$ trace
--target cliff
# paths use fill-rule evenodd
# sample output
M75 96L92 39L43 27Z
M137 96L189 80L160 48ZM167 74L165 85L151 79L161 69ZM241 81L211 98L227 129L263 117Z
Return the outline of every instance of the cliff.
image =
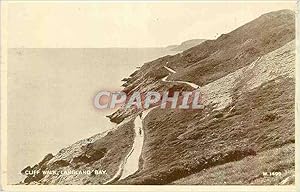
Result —
M135 120L140 112L134 109L126 110L122 107L109 116L112 122L117 122L117 126L110 131L78 142L62 150L56 155L47 155L44 160L32 167L27 167L22 171L29 170L106 170L107 174L75 175L50 175L40 174L33 177L29 176L22 182L28 184L190 184L289 184L294 183L295 166L294 157L295 131L294 117L295 79L294 71L295 63L295 13L287 9L274 12L267 13L227 34L222 35L214 40L209 40L175 55L168 55L147 63L124 80L124 91L129 95L136 91L145 92L149 91L182 90L194 90L194 88L183 82L190 82L199 85L205 108L200 110L152 109L142 120L144 135L144 141L139 163L139 169L133 174L125 178L117 177L135 140ZM278 176L267 175L273 172L280 172ZM173 69L177 73L170 73L165 67ZM168 81L163 80L166 76Z

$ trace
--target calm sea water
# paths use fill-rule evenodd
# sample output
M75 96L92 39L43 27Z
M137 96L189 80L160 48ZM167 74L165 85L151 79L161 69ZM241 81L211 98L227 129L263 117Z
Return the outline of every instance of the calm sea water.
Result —
M10 49L8 56L8 174L8 183L12 184L19 182L22 178L20 171L28 165L33 165L38 162L48 153L57 153L60 149L69 145L79 140L107 130L114 126L105 116L113 111L102 111L96 110L93 106L93 98L98 91L103 90L121 90L122 79L130 74L145 62L149 61L168 54L174 54L162 48L109 48L107 49Z

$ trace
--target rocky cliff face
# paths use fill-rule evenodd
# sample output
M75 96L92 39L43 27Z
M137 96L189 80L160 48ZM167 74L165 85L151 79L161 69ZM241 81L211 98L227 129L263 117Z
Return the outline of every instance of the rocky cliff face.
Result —
M26 167L22 172L36 170L41 172L33 176L29 176L22 182L28 184L102 184L108 181L112 184L265 184L289 184L294 183L294 151L295 135L294 112L295 78L294 74L295 58L295 17L293 12L288 10L282 10L268 13L227 34L223 34L217 40L208 40L198 45L173 56L166 56L145 64L139 69L124 79L124 91L130 95L133 91L194 90L190 86L174 81L188 81L199 85L203 98L205 108L200 110L188 110L154 109L144 118L143 125L145 137L139 169L135 174L123 179L110 180L115 176L132 146L134 138L134 120L139 112L133 109L127 110L121 108L108 117L118 125L110 131L78 142L62 150L54 156L49 154L39 163L32 167ZM79 174L75 175L57 174L43 174L42 171L81 171L88 170L107 170L102 174ZM164 66L174 69L176 73L170 75ZM165 82L160 79L168 75L169 82ZM275 177L268 174L273 172L281 173Z

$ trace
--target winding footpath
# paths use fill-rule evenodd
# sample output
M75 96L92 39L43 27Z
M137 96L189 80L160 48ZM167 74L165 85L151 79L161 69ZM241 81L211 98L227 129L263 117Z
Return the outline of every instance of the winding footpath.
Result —
M190 82L184 81L171 81L167 80L167 79L169 75L165 77L162 79L162 81L167 82L174 83L174 82L186 84L196 89L200 88L200 86L196 84ZM177 72L172 69L168 67L164 66L165 70L166 69L171 73L175 73Z
M143 121L148 114L154 109L158 107L159 106L156 106L144 111L139 115L135 118L134 124L135 136L133 145L131 149L125 158L120 164L117 173L110 179L104 183L102 184L109 184L116 181L127 178L128 176L132 175L138 171L139 167L140 157L142 153L142 150L144 142L144 136ZM200 88L200 86L190 82L182 81L171 81L167 80L167 79L169 75L168 75L160 80L171 83L177 82L178 83L183 83L188 85L196 89ZM168 67L164 66L164 68L168 70L171 74L177 72L172 69Z
M151 108L147 110L142 112L140 117L140 115L139 114L136 118L134 123L135 125L134 130L135 128L135 137L133 145L131 150L129 153L127 158L125 158L125 160L122 173L120 179L124 179L138 171L139 167L139 161L142 151L144 140L143 120L144 120L148 113L154 109L155 108Z
M117 173L110 179L107 181L102 184L109 184L116 181L126 178L131 175L138 171L139 167L139 161L142 151L144 140L144 138L143 121L150 111L157 107L154 107L144 111L139 115L135 118L134 124L135 136L133 145L131 149L119 166Z

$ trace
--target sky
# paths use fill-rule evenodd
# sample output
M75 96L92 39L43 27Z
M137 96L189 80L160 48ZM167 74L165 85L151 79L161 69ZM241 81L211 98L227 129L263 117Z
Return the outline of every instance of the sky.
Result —
M223 33L227 33L236 28L254 19L264 13L276 10L285 9L295 9L295 2L291 1L279 2L256 2L252 3L232 2L228 3L216 2L211 3L189 2L121 2L91 2L87 3L81 2L37 2L25 3L21 1L8 4L8 48L92 48L115 47L161 47L180 43L186 40L197 38L202 39L212 39L217 37Z

